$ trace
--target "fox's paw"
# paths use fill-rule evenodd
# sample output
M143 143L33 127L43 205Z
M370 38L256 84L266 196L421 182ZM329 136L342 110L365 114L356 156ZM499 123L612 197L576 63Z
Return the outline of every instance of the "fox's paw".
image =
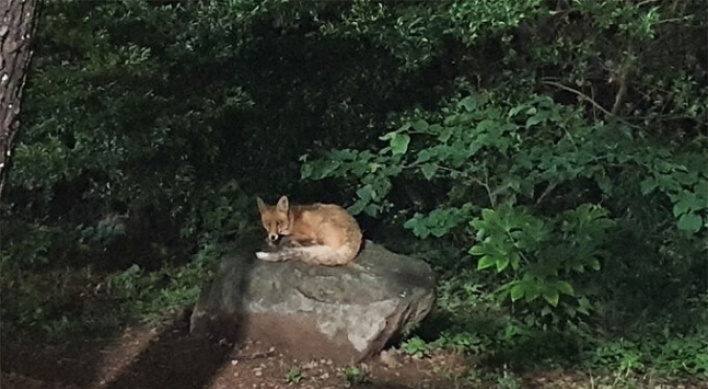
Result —
M273 262L277 262L281 261L281 258L277 255L271 252L256 252L256 257L260 260Z

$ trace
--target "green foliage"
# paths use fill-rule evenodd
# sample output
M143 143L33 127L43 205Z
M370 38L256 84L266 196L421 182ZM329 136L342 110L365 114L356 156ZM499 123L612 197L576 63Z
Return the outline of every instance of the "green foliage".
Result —
M347 383L347 386L356 385L366 384L371 382L371 380L367 373L359 367L355 366L351 366L344 369L344 377Z
M345 179L357 188L350 211L376 217L405 217L400 225L427 243L432 253L437 243L453 245L446 255L456 256L458 261L445 261L433 254L419 253L450 278L441 297L454 316L479 310L479 299L474 297L480 283L510 308L521 324L585 332L598 320L615 321L657 299L662 292L680 304L705 286L705 262L708 213L705 105L686 103L690 100L708 102L708 90L695 81L708 79L706 68L693 61L689 32L668 24L706 25L697 2L686 2L682 9L632 3L593 5L583 1L551 8L551 2L482 3L458 2L442 3L427 8L429 25L416 29L417 6L387 6L362 2L347 19L347 31L375 35L376 42L402 58L408 69L423 68L437 52L483 52L488 56L454 57L468 76L458 80L458 93L440 101L437 108L415 108L389 121L389 131L379 137L382 146L360 150L349 148L325 152L317 159L305 158L300 177L307 180ZM496 335L445 329L439 341L472 351L494 346ZM671 56L686 58L691 63L678 73L665 71ZM628 355L615 363L635 370L642 362ZM673 36L679 43L669 48L656 37ZM480 272L496 269L485 277L464 270L472 265ZM685 317L675 328L698 328ZM662 304L651 312L684 310ZM663 86L672 89L669 99L659 91ZM645 100L627 96L630 82L632 96L644 94ZM649 51L660 57L646 63ZM600 85L598 77L617 87ZM678 139L669 127L684 135ZM395 19L395 27L383 27ZM548 86L568 95L549 91ZM681 278L683 286L672 283Z
M623 371L636 372L646 372L651 367L660 369L666 375L684 375L696 377L708 375L708 354L705 350L708 345L703 335L694 337L668 339L664 338L660 341L647 341L643 339L611 341L600 343L588 353L587 365L609 369L614 369L618 368Z
M301 202L341 202L364 222L374 220L365 232L405 253L427 260L439 275L438 314L403 345L409 353L423 355L437 345L509 361L513 364L567 362L625 372L655 369L671 374L706 374L705 343L708 235L708 58L703 50L708 22L704 0L674 2L506 1L370 2L207 1L169 4L129 0L114 2L61 1L44 4L19 136L5 198L0 207L3 327L36 331L53 336L118 324L132 315L153 322L190 304L224 252L260 240L254 197L287 194ZM113 315L99 315L100 307L120 303ZM95 295L73 285L96 286ZM513 387L513 376L497 386Z
M202 285L211 277L213 265L194 263L187 266L165 267L149 273L135 265L122 272L108 274L95 271L89 267L79 271L73 270L14 274L14 279L3 275L1 287L3 296L2 312L3 320L2 335L22 338L26 336L37 337L53 343L88 336L104 336L136 318L151 324L158 324L196 301Z
M303 378L303 376L301 370L297 367L292 367L287 373L285 378L287 383L294 383L296 384L300 382Z
M130 315L141 317L143 321L154 324L160 323L163 318L175 314L196 301L204 283L210 279L212 267L196 263L192 265L172 269L166 268L157 271L148 273L134 265L128 269L107 279L108 292L120 301L124 302L123 309L127 309Z
M420 337L414 336L402 343L401 347L404 352L409 355L419 358L424 357L429 355L430 351L429 347Z
M502 376L497 379L497 389L518 389L522 388L522 383L521 379L515 376L511 375L506 371L502 372Z

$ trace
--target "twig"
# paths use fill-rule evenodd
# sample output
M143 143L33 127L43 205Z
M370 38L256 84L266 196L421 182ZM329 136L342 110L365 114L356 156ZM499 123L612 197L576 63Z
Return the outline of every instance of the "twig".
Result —
M557 187L557 183L549 183L549 184L543 192L535 203L535 207L537 207L545 197L546 197Z
M235 360L252 360L257 359L266 358L276 355L275 351L269 351L267 352L259 352L250 354L242 355L236 355Z
M615 101L611 111L613 115L617 116L627 93L628 87L628 77L632 66L634 61L634 57L631 48L628 51L626 59L622 62L621 69L617 72L618 80L620 87L615 98Z
M558 82L554 81L546 80L542 80L542 83L549 85L554 86L560 89L573 93L582 99L590 103L599 110L609 116L615 116L611 112L604 108L604 107L582 92L564 85Z
M621 122L629 126L637 129L641 129L641 127L632 124L620 117L613 114L591 98L582 92L564 85L560 83L554 81L546 80L541 80L542 83L549 85L554 86L558 88L572 93L591 104L599 110L604 113L608 116L612 116Z
M474 183L475 183L483 187L486 191L490 200L490 203L493 209L496 204L496 196L492 192L489 186L488 181L488 173L485 167L484 175L485 173L485 183L475 177L465 177ZM449 172L453 173L464 174L460 171L442 166L438 166L438 169Z

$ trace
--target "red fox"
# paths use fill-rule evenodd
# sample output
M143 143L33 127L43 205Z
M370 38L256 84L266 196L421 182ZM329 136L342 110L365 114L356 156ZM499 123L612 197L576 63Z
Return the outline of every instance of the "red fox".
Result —
M266 205L261 198L256 198L261 217L262 224L268 235L267 239L271 244L282 236L288 238L290 247L273 252L256 252L257 257L262 260L277 262L289 259L297 259L306 263L330 266L345 265L351 262L358 254L362 241L362 234L356 219L340 206L332 204L290 205L287 196L282 196L275 206Z

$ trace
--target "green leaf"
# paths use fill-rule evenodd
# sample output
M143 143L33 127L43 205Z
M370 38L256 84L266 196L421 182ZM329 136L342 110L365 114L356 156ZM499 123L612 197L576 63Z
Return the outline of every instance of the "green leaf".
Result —
M375 172L385 166L381 164L376 162L372 162L368 165L370 173L375 173Z
M525 125L526 127L530 127L545 121L548 119L549 115L550 114L546 111L539 111L538 113L533 116L529 117Z
M527 106L525 105L518 105L510 110L508 114L508 117L512 117L515 116L523 110L527 108Z
M703 208L708 207L708 180L704 180L700 179L695 185L693 189L694 193L696 193L702 200L702 204Z
M495 265L497 261L497 258L489 256L490 255L485 255L480 259L478 263L477 270L482 270L491 267Z
M483 255L487 253L488 252L484 246L485 245L474 245L469 251L470 254L475 255Z
M598 271L600 270L601 266L601 265L598 259L596 258L591 258L590 261L590 266L593 270Z
M576 308L578 312L582 313L585 315L589 315L589 311L592 307L589 301L586 297L579 297L578 302L579 306Z
M678 201L674 204L673 209L673 215L676 217L682 214L701 209L705 207L694 193L686 191L678 193Z
M551 305L555 307L558 305L559 299L560 297L558 291L555 289L547 287L543 289L543 293L542 294L544 299Z
M357 201L346 210L353 215L357 215L363 211L368 201L364 201L360 199L360 200Z
M463 107L469 112L473 112L477 106L477 101L474 97L470 96L469 96L459 101L459 105Z
M585 271L585 266L581 263L574 263L570 265L572 269L579 273L584 273Z
M512 287L510 291L510 295L512 302L514 302L520 299L524 296L524 289L521 284L517 284Z
M334 172L342 166L342 162L338 160L319 160L303 164L301 171L301 177L304 179L308 178L311 179L316 180L332 176Z
M496 264L498 273L502 272L503 270L507 268L510 262L510 261L509 257L505 256L506 257L501 257L497 259Z
M419 119L412 123L411 122L411 127L415 130L419 132L427 132L429 125L426 121L422 119Z
M368 184L367 184L356 191L357 195L362 201L367 202L372 199L375 195L372 185Z
M400 155L405 154L408 148L410 141L410 136L406 134L398 134L390 140L390 145L393 155Z
M308 179L308 178L312 177L314 170L312 165L308 163L304 163L301 167L301 179L304 180Z
M430 231L427 227L423 221L424 216L420 213L415 213L414 217L405 222L404 228L412 230L415 236L421 239L425 239L430 235Z
M453 133L453 129L449 127L444 127L446 128L441 129L440 133L438 137L438 141L442 143L446 143L451 137Z
M428 163L423 165L422 165L420 169L424 176L429 182L435 174L438 169L438 165L434 163Z
M513 270L518 270L520 267L520 257L518 253L511 253L510 256L511 256L510 261L511 265Z
M432 155L431 150L429 149L423 149L418 153L418 157L415 163L423 163L427 162L431 159Z
M648 178L644 180L640 183L640 188L642 195L646 195L651 193L657 187L657 183L655 179L652 177L653 178Z
M430 125L428 129L428 133L437 134L439 134L443 129L443 127L441 125L437 124L432 124L434 125Z
M375 217L377 216L381 207L379 205L373 204L368 204L364 209L364 213L368 215L368 216Z
M411 124L410 123L406 123L402 125L396 132L401 132L409 130L411 128ZM379 138L382 140L390 139L390 137L385 139ZM383 136L387 136L390 134L387 134Z
M678 221L677 225L679 229L690 232L695 233L699 231L703 225L703 221L701 216L691 212L692 213L687 213L681 216Z
M379 139L383 141L388 140L390 140L398 136L398 132L397 131L393 131L385 134L379 137ZM403 128L407 129L410 127L409 124L405 124L402 128L401 126L401 130L405 129Z
M556 287L559 292L570 296L574 296L574 290L572 286L572 285L567 282L563 281L559 281L556 283Z
M528 282L526 283L525 294L525 302L529 302L533 301L538 298L540 294L539 287L534 283Z
M403 227L407 229L412 229L416 226L415 225L419 223L421 217L423 217L422 213L417 212L414 216L413 218L409 219L404 223Z

